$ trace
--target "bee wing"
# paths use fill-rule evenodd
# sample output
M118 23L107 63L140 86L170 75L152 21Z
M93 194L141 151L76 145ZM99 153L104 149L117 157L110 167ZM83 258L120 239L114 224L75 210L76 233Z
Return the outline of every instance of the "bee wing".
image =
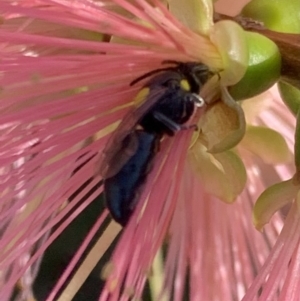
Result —
M143 102L137 107L128 113L123 119L114 132L111 136L100 157L99 161L97 165L97 174L101 174L102 178L109 178L113 176L119 172L124 165L135 153L138 146L138 141L136 135L134 135L133 130L141 119L155 104L165 92L166 88L159 87L155 88L149 90L149 92L145 97Z

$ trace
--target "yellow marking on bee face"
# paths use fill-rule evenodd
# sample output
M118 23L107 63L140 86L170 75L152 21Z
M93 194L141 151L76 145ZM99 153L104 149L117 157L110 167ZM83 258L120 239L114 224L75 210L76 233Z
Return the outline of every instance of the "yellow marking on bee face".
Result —
M142 89L141 89L136 96L133 101L136 106L140 105L146 98L148 95L150 91L151 90L147 87L146 87Z
M180 84L181 88L187 91L190 91L191 88L190 85L186 79L184 79L180 81Z

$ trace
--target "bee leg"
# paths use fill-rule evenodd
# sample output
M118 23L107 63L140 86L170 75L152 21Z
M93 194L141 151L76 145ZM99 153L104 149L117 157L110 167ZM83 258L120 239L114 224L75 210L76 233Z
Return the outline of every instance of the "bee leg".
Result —
M193 93L192 96L193 96L193 100L195 104L196 107L203 107L205 105L205 101L204 100L200 95Z
M153 113L153 117L158 121L165 125L168 130L170 135L174 135L177 132L181 130L185 130L190 129L190 126L187 126L179 124L175 122L169 118L165 115L157 111L154 111Z

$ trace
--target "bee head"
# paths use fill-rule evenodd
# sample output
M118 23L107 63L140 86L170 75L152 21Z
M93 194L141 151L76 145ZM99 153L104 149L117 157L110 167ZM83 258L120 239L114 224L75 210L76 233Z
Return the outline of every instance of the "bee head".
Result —
M182 63L184 62L170 61L164 61L163 64L169 63L174 65L175 63L176 67L172 67L175 69L183 75L188 81L191 87L191 91L192 93L196 93L198 94L201 88L208 80L214 74L209 68L209 67L202 63L198 62L188 62Z
M164 68L156 69L142 75L131 82L130 86L134 85L140 81L144 79L154 75L161 72L168 71L173 71L177 72L183 76L188 81L191 88L191 93L199 93L201 88L214 73L207 66L202 63L198 62L182 62L170 60L166 60L161 63L164 64L170 64L174 66Z

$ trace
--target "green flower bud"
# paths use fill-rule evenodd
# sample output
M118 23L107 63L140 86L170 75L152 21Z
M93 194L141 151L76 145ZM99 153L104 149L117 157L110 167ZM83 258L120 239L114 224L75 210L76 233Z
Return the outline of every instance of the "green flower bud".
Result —
M257 95L265 91L277 82L280 76L281 60L280 53L276 44L269 39L257 33L250 32L246 32L249 55L248 66L245 74L241 80L235 85L229 88L230 93L234 99L239 100L246 99Z

